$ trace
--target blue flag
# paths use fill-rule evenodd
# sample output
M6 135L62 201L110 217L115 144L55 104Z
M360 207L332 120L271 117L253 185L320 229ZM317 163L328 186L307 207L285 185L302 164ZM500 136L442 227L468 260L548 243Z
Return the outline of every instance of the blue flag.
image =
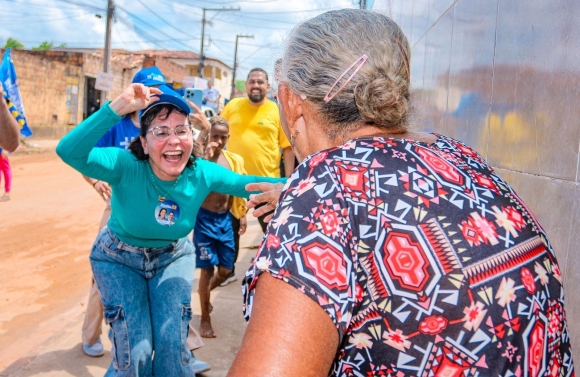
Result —
M0 82L3 86L4 92L4 97L9 100L8 107L12 114L18 122L21 128L20 133L27 138L33 134L26 121L25 113L19 88L15 68L10 56L11 49L9 47L5 53L0 66Z

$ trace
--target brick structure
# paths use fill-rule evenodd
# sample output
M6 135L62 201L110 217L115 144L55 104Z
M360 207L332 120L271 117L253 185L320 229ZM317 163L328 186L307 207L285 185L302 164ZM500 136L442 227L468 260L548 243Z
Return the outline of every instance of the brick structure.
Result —
M28 123L37 137L60 137L72 126L76 125L98 108L98 91L94 91L94 80L103 67L103 51L95 49L72 49L60 48L47 51L12 50L12 59L15 65ZM113 90L107 95L111 100L121 93L123 89L129 85L135 73L144 66L157 65L165 76L167 82L180 85L184 77L191 75L193 68L191 64L199 56L193 52L171 51L158 51L154 50L131 52L124 50L113 50L111 60L110 72L114 77ZM216 59L210 59L218 68L222 86L230 85L222 79L227 78L231 79L231 68ZM0 58L6 50L0 49ZM211 76L212 67L206 68ZM217 68L213 68L214 74Z

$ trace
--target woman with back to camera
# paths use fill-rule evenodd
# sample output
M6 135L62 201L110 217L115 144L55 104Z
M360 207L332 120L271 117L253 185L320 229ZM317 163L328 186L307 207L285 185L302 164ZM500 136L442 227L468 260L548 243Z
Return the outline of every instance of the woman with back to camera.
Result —
M282 125L301 164L286 183L265 238L244 281L245 313L249 318L248 329L228 376L505 376L574 375L569 332L565 319L562 280L555 254L540 224L523 202L478 153L461 142L445 136L410 131L410 46L399 26L388 17L368 11L350 9L327 12L297 26L288 39L282 62L281 82L278 91ZM253 198L251 203L276 200L276 189ZM254 216L271 209L271 205L255 211ZM247 189L265 188L269 185L248 185Z
M193 245L187 236L195 224L196 215L206 196L213 191L236 196L248 196L244 186L252 182L276 182L281 180L236 174L215 164L198 158L192 131L187 119L190 110L186 102L169 87L150 88L139 84L132 84L118 97L83 122L62 139L56 151L64 161L83 174L111 184L113 194L111 198L112 214L107 226L100 233L93 246L90 258L94 276L100 291L106 321L111 327L110 334L113 360L105 376L194 376L192 355L186 344L188 325L192 315L190 302L195 260ZM132 142L129 151L113 148L93 148L102 135L124 116L135 111L140 111L140 137ZM174 215L172 224L157 218L161 211L164 219L169 208Z

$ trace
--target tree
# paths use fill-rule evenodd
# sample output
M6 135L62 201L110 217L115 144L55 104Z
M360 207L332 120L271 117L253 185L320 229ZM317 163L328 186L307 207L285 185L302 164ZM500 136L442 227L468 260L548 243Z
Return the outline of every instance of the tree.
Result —
M12 48L13 49L22 49L24 48L24 44L23 44L14 38L10 37L9 37L5 44L4 49Z
M32 50L50 50L53 48L61 48L66 47L66 43L63 43L57 46L54 46L54 42L45 40L39 45L35 47L32 47Z

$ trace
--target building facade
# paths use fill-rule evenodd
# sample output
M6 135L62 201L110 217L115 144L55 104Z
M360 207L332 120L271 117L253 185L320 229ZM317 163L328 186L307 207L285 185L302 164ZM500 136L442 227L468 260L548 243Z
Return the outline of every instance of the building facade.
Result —
M32 129L35 137L59 137L65 134L70 128L89 116L100 107L100 91L95 89L96 77L103 69L103 51L96 49L71 49L63 48L46 51L12 50L11 55L16 68L22 98L28 123ZM114 77L113 90L106 95L110 99L115 98L130 84L135 73L142 68L154 65L158 66L165 76L167 82L179 87L187 76L197 76L196 56L199 62L199 56L192 52L154 50L131 52L124 50L113 50L111 59L110 72ZM218 60L207 58L203 78L213 78L223 97L229 98L232 68ZM4 55L4 50L0 48L0 56Z

